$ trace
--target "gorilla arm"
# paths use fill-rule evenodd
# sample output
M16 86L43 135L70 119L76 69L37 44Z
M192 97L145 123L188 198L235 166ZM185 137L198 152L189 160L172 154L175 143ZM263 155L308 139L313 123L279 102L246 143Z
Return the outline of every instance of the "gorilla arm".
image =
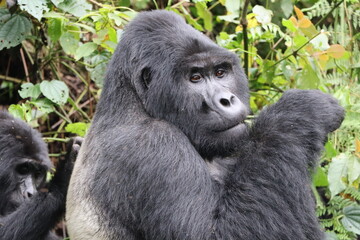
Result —
M335 98L318 90L290 90L285 92L278 102L261 112L250 132L250 138L262 152L266 152L270 154L275 154L279 160L279 156L282 160L300 161L293 164L300 164L304 170L309 166L313 167L316 163L325 142L327 138L327 134L337 129L340 125L344 117L344 111ZM290 154L287 156L280 157L284 153Z
M225 184L224 190L226 194L239 195L231 205L238 206L238 211L244 214L236 220L245 231L241 237L247 239L287 239L290 235L297 239L317 240L324 238L315 215L315 207L310 185L309 167L314 167L322 149L328 133L339 127L343 117L344 111L333 97L318 91L291 90L286 92L278 102L262 111L249 131L249 135L240 141L237 157L238 161L234 168L234 172ZM229 233L232 229L226 229L226 224L222 235Z

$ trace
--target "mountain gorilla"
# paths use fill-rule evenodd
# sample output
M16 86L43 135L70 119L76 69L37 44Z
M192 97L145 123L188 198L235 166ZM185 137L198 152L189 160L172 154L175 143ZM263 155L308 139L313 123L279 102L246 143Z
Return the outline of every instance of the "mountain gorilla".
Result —
M314 213L314 205L309 184L308 167L314 166L328 133L338 128L343 118L343 110L334 98L319 91L306 91L294 90L286 92L279 101L262 112L251 127L243 123L248 113L248 93L247 82L236 55L218 46L202 34L185 23L179 16L167 11L153 11L139 14L126 28L119 45L108 68L105 84L93 123L81 149L71 179L67 202L67 223L71 240L88 239L125 239L130 240L149 239L224 239L318 240L324 237Z
M67 188L75 158L80 147L81 139L75 139L68 147L68 153L65 161L62 161L58 164L55 175L50 183L48 192L37 192L45 185L46 175L51 166L46 145L41 138L40 134L29 126L23 121L16 119L6 112L0 110L0 240L25 240L60 239L50 232L50 231L61 218L64 213Z

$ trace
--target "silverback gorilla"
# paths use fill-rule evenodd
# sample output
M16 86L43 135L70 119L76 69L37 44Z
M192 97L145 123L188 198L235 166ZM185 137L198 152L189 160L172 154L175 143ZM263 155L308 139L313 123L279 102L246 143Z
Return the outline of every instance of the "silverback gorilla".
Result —
M68 144L68 153L64 160L61 160L56 169L56 173L49 185L49 192L38 192L45 185L46 175L51 166L46 145L41 138L40 133L33 129L24 122L11 116L8 112L0 111L0 240L45 240L61 239L50 232L61 218L64 214L67 189L74 161L80 148L81 139L76 139Z
M71 179L67 202L67 223L71 239L136 240L192 239L197 240L215 239L270 240L294 239L299 240L318 240L324 237L314 213L314 203L311 194L308 169L315 165L328 133L338 128L343 118L344 112L335 99L316 90L293 90L285 92L279 101L262 112L250 127L243 122L248 113L248 90L246 77L241 69L236 55L218 46L202 34L188 25L176 14L164 11L141 12L126 28L119 45L109 66L102 94L93 123L81 149Z

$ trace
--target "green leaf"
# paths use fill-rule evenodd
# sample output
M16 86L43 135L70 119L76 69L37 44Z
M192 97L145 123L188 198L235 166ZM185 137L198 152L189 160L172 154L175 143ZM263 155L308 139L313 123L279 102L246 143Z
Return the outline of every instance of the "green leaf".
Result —
M76 123L72 123L67 125L65 128L66 131L72 133L76 134L82 137L84 137L87 131L90 126L90 124L88 123L78 122Z
M20 96L24 99L29 97L32 98L37 99L41 93L40 89L40 85L38 84L34 85L31 83L25 83L21 85L21 87L22 89L18 91Z
M50 101L50 100L46 98L42 98L34 101L29 102L38 108L37 109L43 113L48 113L46 114L53 112L55 110L54 105L54 103Z
M349 184L351 184L355 181L360 177L360 160L356 157L354 155L350 155L352 156L349 156L347 165L348 169L348 178Z
M347 161L348 157L346 154L342 153L340 155L332 159L332 161L329 166L328 175L329 187L331 194L331 198L332 198L339 193L345 189L346 187L345 183L343 182L343 178L346 177L347 171Z
M43 13L49 11L49 9L47 6L47 1L45 0L30 0L32 1L26 0L18 0L18 3L21 9L28 12L30 14L36 18L40 21L43 16Z
M206 30L211 31L212 31L213 27L213 20L212 22L213 17L211 12L208 9L205 2L199 2L195 4L197 11L197 12L199 15L204 21L204 26Z
M52 18L48 19L48 25L47 23L48 31L48 35L50 39L54 42L58 41L60 38L62 34L63 30L63 20L60 18Z
M52 0L55 6L66 12L70 13L77 17L81 17L86 14L87 14L87 12L92 10L92 5L86 2L86 0Z
M295 78L297 82L298 86L298 88L303 89L313 89L317 88L320 82L320 80L316 72L315 72L310 64L306 64L303 70L299 73L295 75Z
M65 83L61 81L57 80L53 80L51 81L42 81L40 85L40 89L43 95L50 100L55 103L60 105L64 105L66 103L69 96L69 90Z
M108 52L103 52L103 53L92 56L86 58L85 61L88 65L87 67L86 65L86 70L90 72L90 76L92 80L96 83L97 86L102 87L107 65L108 62L110 58L110 54L106 53Z
M19 104L13 105L15 104L10 105L9 110L8 108L9 113L13 115L15 117L19 118L28 122L30 122L32 119L32 110L29 104L25 103L24 105L24 103L20 105Z
M294 23L290 20L282 19L282 25L284 26L292 32L296 32L297 30L297 29L294 25Z
M80 46L76 51L75 56L75 60L78 60L82 58L90 55L97 49L98 45L96 43L92 42L88 42Z
M352 205L344 208L343 211L344 216L341 221L343 225L347 230L355 233L360 235L360 206L358 205Z
M320 167L318 167L316 172L314 176L313 177L313 182L316 187L327 187L329 184L327 178L327 176L323 169Z
M8 110L10 114L17 118L24 120L24 112L22 107L20 106L22 105L15 104L17 105L13 104L9 106Z
M337 154L338 156L338 153L330 141L327 141L326 145L325 143L325 154L326 158L332 158L336 156Z
M65 32L65 33L61 35L60 40L60 44L65 52L66 53L70 55L74 55L77 50L79 46L79 41L73 34L69 32Z
M17 14L11 15L7 9L1 9L0 12L0 51L4 48L10 48L16 46L22 42L26 37L26 35L30 33L32 26L31 22L25 17Z

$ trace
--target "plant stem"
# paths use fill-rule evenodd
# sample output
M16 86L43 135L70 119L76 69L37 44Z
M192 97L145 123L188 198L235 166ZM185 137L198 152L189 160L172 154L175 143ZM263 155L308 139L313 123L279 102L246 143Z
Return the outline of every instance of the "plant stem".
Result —
M340 1L335 5L334 6L329 12L318 21L315 25L315 27L322 23L322 22L326 20L326 19L339 5L345 1L343 0Z
M246 0L243 7L243 10L240 16L240 23L243 29L243 33L244 49L244 68L246 76L249 77L249 71L248 46L248 41L247 28L248 22L246 18L247 14L248 5L250 4L250 0Z

